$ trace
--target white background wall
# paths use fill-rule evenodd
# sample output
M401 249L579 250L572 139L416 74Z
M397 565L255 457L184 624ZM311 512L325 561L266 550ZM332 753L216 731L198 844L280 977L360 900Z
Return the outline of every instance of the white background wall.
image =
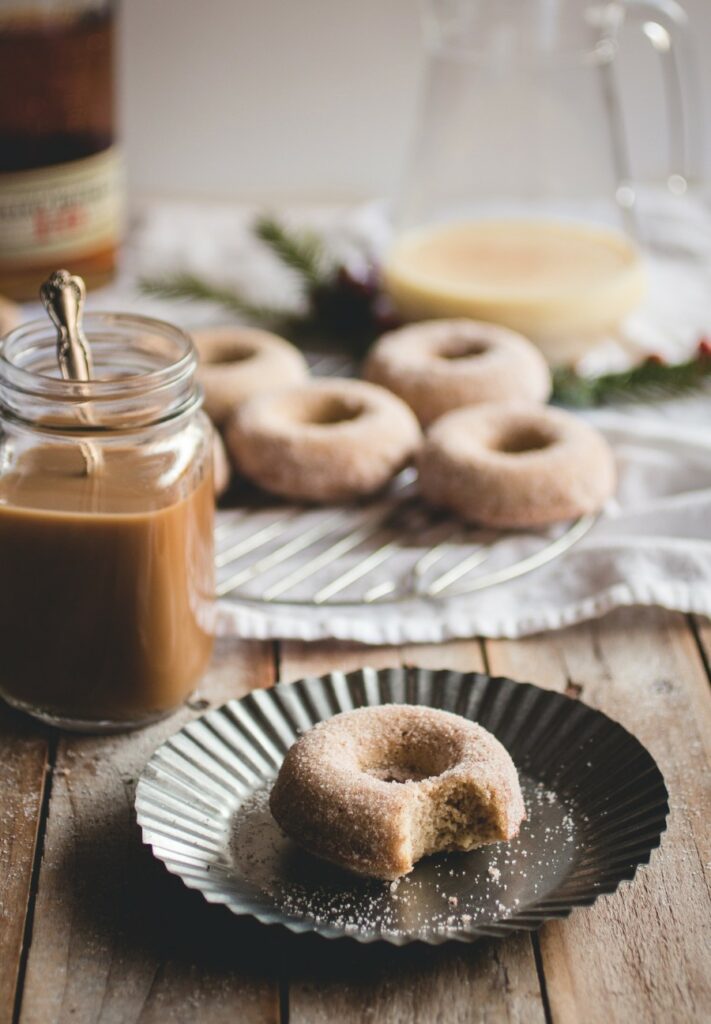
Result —
M123 133L127 151L130 183L133 192L244 198L351 199L388 192L398 179L414 111L422 57L418 3L413 0L123 0L121 34L121 84ZM649 46L632 46L626 83L632 102L637 167L645 174L660 173L664 159L664 125L658 109L661 97ZM711 116L711 0L684 0L692 19L708 112ZM711 120L707 130L706 153L711 155Z

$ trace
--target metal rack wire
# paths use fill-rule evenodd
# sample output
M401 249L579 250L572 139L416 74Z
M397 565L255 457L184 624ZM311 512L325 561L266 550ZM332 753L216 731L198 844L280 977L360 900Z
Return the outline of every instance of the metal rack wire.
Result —
M216 530L217 595L222 599L303 605L348 604L374 604L419 596L434 600L484 589L522 575L563 554L591 528L596 517L587 515L567 525L545 531L495 531L472 528L424 506L417 497L415 471L407 469L397 478L387 495L366 504L323 509L278 505L222 512Z

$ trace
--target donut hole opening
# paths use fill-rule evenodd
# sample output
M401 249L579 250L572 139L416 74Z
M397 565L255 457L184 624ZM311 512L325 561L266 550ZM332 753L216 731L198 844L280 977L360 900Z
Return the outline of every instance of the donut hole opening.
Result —
M398 741L380 752L379 756L366 764L362 765L362 770L374 777L386 782L398 783L417 782L438 777L452 767L453 763L451 753L440 744L425 744L415 741L406 731Z
M443 780L426 799L421 802L411 828L411 837L413 849L413 860L432 854L449 850L470 850L489 842L496 841L500 836L492 807L473 787L458 780Z
M522 454L545 449L554 443L554 437L547 431L536 425L529 424L513 426L502 432L496 437L492 446L496 451L506 454Z
M210 365L228 365L234 363L241 363L254 358L258 349L246 342L224 341L226 342L216 344L207 356L201 354L200 361Z
M463 338L454 338L447 341L447 343L441 347L437 354L439 358L448 361L455 361L463 359L473 358L484 354L489 351L490 347L489 343L479 339Z
M367 769L367 773L381 781L400 784L410 782L418 782L432 777L425 772L419 771L415 766L409 765L386 764L373 766Z
M331 426L352 421L361 416L364 410L361 404L354 402L349 402L338 396L320 396L320 401L310 403L302 409L299 418L304 424L316 426Z

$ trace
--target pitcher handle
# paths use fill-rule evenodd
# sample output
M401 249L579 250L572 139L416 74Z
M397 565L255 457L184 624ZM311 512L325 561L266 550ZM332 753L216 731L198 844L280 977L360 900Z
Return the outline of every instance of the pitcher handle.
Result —
M688 185L700 172L703 149L703 134L701 112L701 96L693 50L690 44L689 21L686 11L676 0L625 0L624 8L629 17L640 23L641 29L660 59L667 108L669 151L669 171L666 182L671 192L678 195L686 192Z

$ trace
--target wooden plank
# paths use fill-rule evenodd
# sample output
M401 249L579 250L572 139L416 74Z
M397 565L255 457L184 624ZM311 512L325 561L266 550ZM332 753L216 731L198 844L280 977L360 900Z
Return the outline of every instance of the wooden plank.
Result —
M31 885L36 844L40 825L49 759L50 744L48 731L36 727L28 720L0 702L0 1015L0 1024L11 1024L21 964L26 917L30 908Z
M691 625L701 649L701 654L710 683L711 685L711 620L700 616L691 616Z
M469 947L453 943L440 947L413 946L397 949L383 945L364 947L348 941L325 942L310 938L291 944L287 961L290 971L289 1024L346 1024L366 1020L371 1024L459 1024L484 1020L533 1024L545 1020L530 938L522 934L500 942L483 941ZM369 648L351 644L306 645L295 643L281 644L280 675L285 680L336 669L349 670L368 665L379 667L406 664L471 671L483 669L481 647L477 641L458 641L439 646L427 645L398 648Z
M439 645L435 644L409 645L400 647L368 646L354 643L334 642L313 644L291 641L280 643L279 652L280 680L289 681L308 675L319 675L335 670L350 671L367 666L379 668L409 664L435 669L447 668L459 671L482 671L484 663L481 643L477 640L461 640Z
M525 936L516 936L504 941L483 941L467 947L452 943L440 947L414 946L401 949L382 946L363 947L346 940L316 946L309 941L302 942L290 964L292 980L289 995L289 1024L348 1024L366 1021L370 1024L476 1024L486 1021L498 1024L535 1024L544 1020L536 969L530 965L530 940Z
M198 712L185 709L170 719L144 731L113 737L62 737L58 749L20 1021L24 1024L97 1024L173 1024L177 1022L273 1022L278 1020L278 988L269 968L272 933L252 922L234 919L228 911L207 905L198 893L189 892L143 849L132 809L136 778L155 747ZM201 696L212 704L273 682L273 652L270 644L249 644L221 641Z
M542 960L553 1021L590 1023L705 1021L711 1019L711 900L709 893L711 866L711 695L696 643L683 617L653 609L627 609L601 620L557 633L516 642L500 641L486 643L491 670L569 693L605 711L637 735L657 759L668 784L672 810L662 846L632 884L565 921L547 925L540 934Z

